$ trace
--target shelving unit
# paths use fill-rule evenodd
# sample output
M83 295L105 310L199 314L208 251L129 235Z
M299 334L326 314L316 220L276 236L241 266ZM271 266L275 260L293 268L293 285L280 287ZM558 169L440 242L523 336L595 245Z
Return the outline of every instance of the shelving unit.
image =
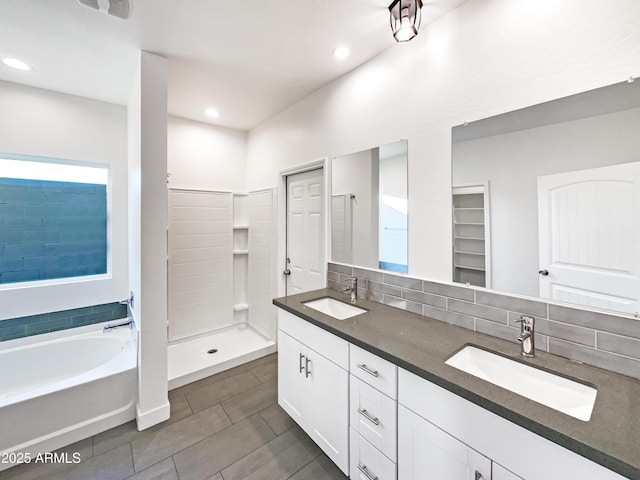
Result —
M248 195L244 194L233 194L233 276L234 280L233 293L233 320L234 324L248 324L248 256L249 252L248 247L249 218L248 211Z
M490 287L488 271L489 214L487 202L487 195L488 185L480 185L478 186L457 187L453 188L453 226L454 230L453 247L453 278L455 282L484 287Z

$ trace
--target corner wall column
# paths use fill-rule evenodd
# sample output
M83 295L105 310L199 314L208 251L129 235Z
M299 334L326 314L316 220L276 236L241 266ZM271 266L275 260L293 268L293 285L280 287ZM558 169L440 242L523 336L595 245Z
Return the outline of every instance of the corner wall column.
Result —
M148 428L169 418L167 359L167 192L167 59L141 50L138 71L135 78L128 107L129 159L129 195L130 223L129 244L130 266L129 283L134 296L132 312L139 330L138 357L138 398L136 419L139 431Z

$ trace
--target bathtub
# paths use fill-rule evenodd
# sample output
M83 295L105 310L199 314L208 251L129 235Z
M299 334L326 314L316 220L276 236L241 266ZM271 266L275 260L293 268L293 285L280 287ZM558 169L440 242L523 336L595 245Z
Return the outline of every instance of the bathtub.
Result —
M28 457L34 458L37 454L51 451L101 432L135 418L135 405L137 397L137 330L126 327L103 333L104 325L123 322L123 319L110 322L9 341L0 342L0 461L0 471Z

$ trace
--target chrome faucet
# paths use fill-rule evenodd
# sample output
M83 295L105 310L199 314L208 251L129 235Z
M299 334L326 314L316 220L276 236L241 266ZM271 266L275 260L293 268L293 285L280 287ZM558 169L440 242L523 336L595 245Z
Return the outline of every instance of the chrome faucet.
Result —
M133 319L128 319L130 320L121 323L115 324L107 324L103 329L103 333L106 333L118 328L123 327L128 327L133 330L134 323Z
M350 277L348 280L350 281L350 285L344 288L342 292L350 294L350 302L354 304L357 300L357 277Z
M519 320L514 321L521 324L521 329L520 334L516 337L517 341L521 343L521 354L526 357L535 357L535 343L534 341L535 333L534 329L535 321L534 317L522 315Z

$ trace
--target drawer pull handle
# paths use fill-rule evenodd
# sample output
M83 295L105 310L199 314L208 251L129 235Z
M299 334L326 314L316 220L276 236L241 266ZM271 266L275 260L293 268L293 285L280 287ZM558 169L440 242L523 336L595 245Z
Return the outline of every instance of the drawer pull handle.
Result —
M484 480L484 478L480 472L476 470L475 473L475 480Z
M299 355L299 373L302 373L305 367L303 364L303 360L305 357L305 355L301 353Z
M309 367L311 363L311 360L307 357L305 360L305 378L308 378L311 374L310 368Z
M375 425L378 426L380 422L378 418L374 417L371 416L366 410L367 409L358 409L358 413Z
M379 377L379 373L377 371L369 369L366 364L357 364L357 367L369 374L375 377Z
M367 479L372 480L378 480L378 477L370 473L365 465L358 464L357 468L365 475Z

